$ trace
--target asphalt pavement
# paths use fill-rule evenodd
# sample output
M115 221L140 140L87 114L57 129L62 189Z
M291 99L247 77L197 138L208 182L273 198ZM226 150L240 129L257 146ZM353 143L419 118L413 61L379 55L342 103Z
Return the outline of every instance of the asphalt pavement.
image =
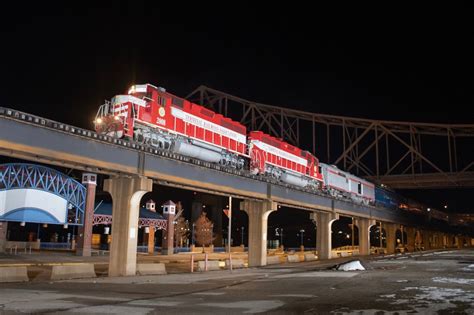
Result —
M249 268L231 271L226 270L198 273L187 273L156 276L141 276L114 278L107 277L53 282L49 281L35 281L24 283L0 284L0 315L20 312L50 314L245 314L267 313L280 314L400 314L414 313L474 314L474 249L464 249L397 255L381 258L369 258L361 259L366 271L334 271L330 266L350 259L287 264L257 268Z

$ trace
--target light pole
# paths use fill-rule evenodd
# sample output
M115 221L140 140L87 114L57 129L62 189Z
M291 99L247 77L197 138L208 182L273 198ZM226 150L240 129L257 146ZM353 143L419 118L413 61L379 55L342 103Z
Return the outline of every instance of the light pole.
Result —
M301 242L300 246L303 246L304 240L304 233L305 231L306 230L302 229L298 232L300 232Z
M243 243L244 236L244 231L245 227L243 225L241 228L241 243L243 246L244 242Z
M276 237L280 236L280 246L284 245L282 244L283 242L283 228L275 228L275 236L278 236Z

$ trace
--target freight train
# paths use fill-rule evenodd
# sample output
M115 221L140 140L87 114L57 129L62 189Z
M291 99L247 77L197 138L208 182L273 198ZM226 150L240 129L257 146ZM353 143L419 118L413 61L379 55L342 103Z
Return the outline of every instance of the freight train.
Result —
M246 170L252 174L266 176L285 183L328 193L336 197L348 198L366 204L375 204L375 185L348 172L343 171L334 166L321 163L313 154L260 131L250 131L242 124L197 104L171 94L163 88L148 84L132 85L127 94L114 96L111 101L100 106L94 122L96 132L119 138L127 138L139 143L193 158L222 165L230 168Z

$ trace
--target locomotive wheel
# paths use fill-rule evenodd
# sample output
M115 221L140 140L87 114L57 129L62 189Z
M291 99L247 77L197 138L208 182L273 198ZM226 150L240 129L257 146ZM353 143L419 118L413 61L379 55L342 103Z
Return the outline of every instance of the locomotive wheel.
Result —
M134 141L140 143L138 144L143 144L144 142L144 138L142 134L135 132L134 131L133 137Z

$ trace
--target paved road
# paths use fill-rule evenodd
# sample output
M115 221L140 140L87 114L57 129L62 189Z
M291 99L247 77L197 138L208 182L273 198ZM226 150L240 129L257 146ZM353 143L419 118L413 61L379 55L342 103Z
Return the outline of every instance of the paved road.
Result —
M55 282L33 282L25 284L1 284L0 289L0 313L29 312L60 314L66 313L163 314L240 314L267 313L280 314L324 313L345 314L404 314L414 312L428 314L437 313L474 314L474 250L465 249L392 257L362 261L368 270L359 272L341 272L326 269L328 262L318 262L282 265L275 267L214 272L147 277L103 278L98 279Z

